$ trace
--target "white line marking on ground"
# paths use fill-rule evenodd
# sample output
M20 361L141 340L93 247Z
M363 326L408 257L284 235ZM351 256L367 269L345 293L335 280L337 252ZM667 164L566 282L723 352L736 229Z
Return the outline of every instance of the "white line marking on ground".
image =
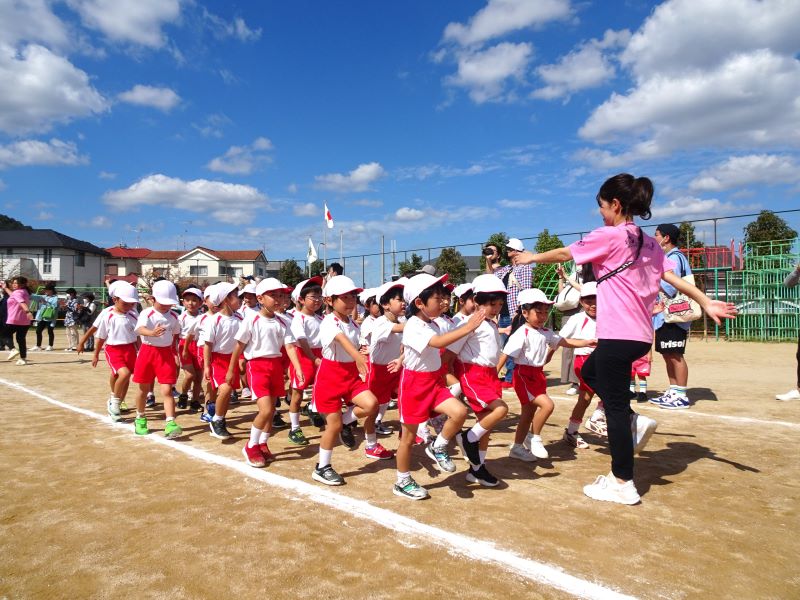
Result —
M434 542L454 554L485 564L492 563L520 577L555 588L580 598L618 600L634 598L598 584L570 575L557 567L535 561L498 547L492 542L468 537L429 525L373 505L368 502L343 495L319 486L250 467L243 462L220 456L185 443L170 441L158 435L142 436L143 441L159 444L199 460L228 468L272 486L300 495L309 500L369 521L399 533ZM45 401L53 405L99 421L105 425L120 430L133 431L132 424L112 423L106 416L62 402L19 384L0 378L0 383Z

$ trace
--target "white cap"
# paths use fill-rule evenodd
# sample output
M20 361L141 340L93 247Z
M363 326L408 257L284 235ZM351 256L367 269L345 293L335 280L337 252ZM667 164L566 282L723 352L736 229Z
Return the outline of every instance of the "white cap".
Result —
M397 288L403 288L405 283L399 280L397 281L392 281L385 283L379 287L375 289L375 295L376 301L380 303L381 298L386 294L392 289Z
M362 291L358 296L359 301L362 305L366 305L366 302L371 298L375 298L376 294L376 288L367 288Z
M587 282L582 284L580 292L580 297L582 298L590 296L597 296L597 284L594 280L590 282Z
M329 279L325 285L323 291L323 296L328 297L341 295L352 292L357 294L363 291L363 288L357 287L349 277L342 275L338 275Z
M506 248L510 248L520 252L524 251L524 246L521 240L517 238L510 238L506 244Z
M189 287L191 288L188 288L182 292L181 297L185 296L187 294L192 294L196 296L202 300L203 298L203 293L200 289L193 287Z
M484 274L476 277L472 283L472 288L475 294L482 293L508 293L501 279L491 274Z
M154 283L152 287L152 295L158 304L169 305L175 305L179 303L176 287L171 281L165 280L161 280Z
M304 280L297 284L297 285L292 292L291 297L294 302L299 301L300 295L303 289L307 286L311 285L315 285L322 286L324 282L323 278L320 276L315 276L308 279Z
M404 287L403 295L407 304L412 304L415 299L426 289L431 287L436 284L447 280L448 274L439 277L435 277L426 273L421 273L408 279Z
M554 301L549 300L542 290L535 288L528 288L530 289L525 289L519 292L517 300L519 306L538 303L554 305Z
M470 283L464 283L464 284L457 285L453 291L454 295L459 298L469 291L473 291L473 285Z
M110 295L114 298L118 298L125 302L134 303L139 302L139 297L136 288L131 284L125 281L119 280L111 285L109 289Z
M262 280L255 288L256 295L262 295L271 292L291 292L292 288L284 284L277 279L271 277Z
M249 283L243 287L239 292L239 296L241 296L246 293L250 293L255 294L256 292L256 284L254 283Z
M222 282L213 285L214 288L209 297L212 303L216 306L220 306L227 296L238 288L238 283L233 283Z
M218 284L209 284L204 290L204 298L208 298L212 296L217 285Z

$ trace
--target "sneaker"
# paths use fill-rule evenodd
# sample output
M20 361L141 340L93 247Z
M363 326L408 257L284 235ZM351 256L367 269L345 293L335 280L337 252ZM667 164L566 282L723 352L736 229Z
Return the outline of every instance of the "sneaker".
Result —
M279 413L275 412L273 418L272 424L273 430L279 430L288 428L290 425L284 421Z
M324 428L326 424L326 420L320 413L313 411L309 407L309 414L312 424L316 427L320 429Z
M12 360L19 355L19 350L15 348L11 350L6 358L6 361L10 361Z
M436 467L441 471L451 473L456 471L456 467L449 454L446 446L435 446L435 442L431 441L426 447L425 450L426 454L433 460Z
M351 450L355 448L357 444L355 437L354 428L354 423L348 424L343 424L341 432L339 438L342 444Z
M238 404L240 401L238 393L235 389L231 394L230 399L230 404L235 405L233 404Z
M130 410L128 406L125 401L126 400L120 400L119 407L120 412L124 414L130 412Z
M110 418L113 422L119 421L121 417L120 407L118 403L113 403L110 399L107 402L107 411Z
M775 396L776 400L783 401L800 400L800 391L797 389L793 389L788 392L784 394L780 394Z
M288 435L288 438L290 442L296 445L305 446L309 444L309 442L300 428L296 428L298 429L291 430Z
M36 352L41 351L41 348L37 346L35 346L31 348L28 350L31 352Z
M570 396L574 396L578 394L579 390L578 386L572 385L571 387L566 390L565 394Z
M649 402L654 404L659 405L664 402L669 401L673 395L673 390L669 389L661 395L657 397L649 399Z
M643 392L639 392L637 395L636 399L638 403L644 403L648 401L647 393Z
M644 448L657 427L657 422L650 418L634 412L631 416L631 428L634 445L634 454L640 453Z
M603 437L607 437L607 422L603 419L594 419L590 416L585 423L584 426L587 430Z
M313 479L326 485L333 486L343 485L344 481L343 478L329 465L321 468L317 465L312 473L312 479Z
M181 427L177 423L175 420L170 420L166 422L164 434L167 439L174 439L181 436L183 432Z
M542 441L533 439L531 441L530 449L533 455L540 459L545 459L549 458L549 454L544 446Z
M49 346L49 345L43 350L49 352L53 350L52 346Z
M263 456L265 461L268 462L275 459L274 455L269 449L267 443L262 443L257 446Z
M479 445L478 441L474 442L470 442L468 439L468 430L463 430L456 435L456 441L463 455L474 465L480 465Z
M144 417L140 417L142 418L137 417L134 422L135 426L135 435L145 435L149 434L149 430L147 424L147 419Z
M670 399L659 404L658 405L660 408L670 410L676 410L687 409L691 406L690 402L686 396L673 395Z
M392 410L397 408L397 399L390 399L390 400L388 404L388 410Z
M465 477L469 483L478 483L485 487L494 487L499 484L499 480L488 472L484 463L477 469L471 466Z
M566 428L564 433L563 438L567 443L573 447L580 449L587 449L591 446L581 437L579 433L570 433Z
M365 453L366 457L379 460L388 460L394 458L394 452L390 451L383 447L380 443L376 443L373 447L365 449Z
M198 411L202 409L202 404L198 401L194 399L192 399L189 404L189 409L194 412Z
M376 422L375 427L375 431L377 435L386 436L392 434L393 430L391 426L386 425L382 422Z
M606 476L598 476L594 483L584 486L583 490L585 495L593 499L597 500L613 502L628 505L633 505L639 503L641 499L632 480L621 484L618 482L612 473Z
M231 434L227 429L226 426L225 418L220 418L222 419L216 421L212 420L210 424L211 436L221 439L227 439L233 436Z
M251 390L247 387L242 388L241 397L243 399L250 399L252 398L252 394Z
M147 408L151 408L155 407L156 404L155 400L155 396L152 394L148 394L146 400L146 406Z
M204 412L200 415L201 422L202 421L207 423L211 423L214 416L208 413Z
M393 485L393 492L395 495L410 499L411 500L422 500L429 497L427 490L419 485L411 476L408 476Z
M530 432L528 432L522 444L524 448L530 450L533 437L533 434Z
M184 409L188 408L188 395L184 393L179 395L177 403L177 408L180 409Z
M530 450L522 445L513 445L509 453L510 457L520 460L524 462L535 462L537 459Z
M212 418L215 414L215 404L214 402L210 402L206 404L206 411Z
M300 410L300 414L307 417L310 417L310 405L311 404L307 403L306 404L302 406Z
M16 366L24 366L28 364L27 360L25 359L19 358L15 363Z
M266 466L266 460L258 445L252 447L251 448L247 442L241 450L247 464L252 467L261 468Z

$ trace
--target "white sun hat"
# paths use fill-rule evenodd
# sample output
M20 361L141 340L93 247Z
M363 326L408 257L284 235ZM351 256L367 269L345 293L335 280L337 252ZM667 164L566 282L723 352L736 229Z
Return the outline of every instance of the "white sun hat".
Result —
M323 296L328 297L337 296L349 293L355 293L357 294L363 291L363 289L355 285L353 281L349 277L342 275L338 275L329 279L326 284L323 291Z
M164 305L177 305L179 302L177 295L177 290L175 286L171 281L165 280L161 280L154 283L152 287L152 295L157 303Z
M139 302L139 297L136 288L131 284L125 281L118 281L111 285L110 292L113 298L118 298L124 302L133 303Z
M233 291L237 290L239 284L233 283L222 282L214 285L213 291L209 296L212 303L216 306L220 306L227 296Z
M181 293L181 297L183 297L187 294L191 294L196 296L202 300L203 298L203 292L199 289L195 287L190 287L185 290Z
M256 296L271 292L286 292L288 293L292 291L291 287L286 285L277 279L275 278L267 278L259 282L255 289Z
M254 283L249 283L243 287L239 292L239 296L241 296L246 293L250 293L255 294L256 292L256 284Z
M405 283L398 280L388 282L375 289L375 297L377 302L380 303L381 298L388 293L391 289L398 288L403 288Z
M437 277L426 273L422 273L409 278L405 284L403 293L406 304L412 304L415 299L426 289L440 282L446 281L448 277L447 274Z
M506 288L501 279L491 274L484 274L476 277L472 283L472 288L475 294L482 293L507 293Z
M528 288L530 289L525 289L519 292L517 300L519 306L538 303L554 305L554 301L549 300L542 290L535 288Z
M308 286L315 285L322 286L324 282L323 278L320 276L315 276L308 279L304 280L297 284L297 285L292 292L291 297L294 302L299 301L300 295L305 287Z
M454 288L453 293L456 297L460 298L469 291L473 291L473 285L470 283L464 283L459 285Z
M582 284L580 292L580 297L583 298L589 296L597 296L597 283L594 281L591 282L587 282Z
M359 301L362 305L366 305L366 302L371 298L376 298L376 288L366 288L358 295Z

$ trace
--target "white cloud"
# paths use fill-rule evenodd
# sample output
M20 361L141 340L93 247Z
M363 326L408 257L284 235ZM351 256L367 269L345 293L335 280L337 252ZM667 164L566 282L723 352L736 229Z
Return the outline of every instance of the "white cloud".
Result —
M192 127L196 129L203 137L209 137L222 138L224 134L224 128L232 123L231 119L222 113L215 113L207 116L201 124L192 123Z
M383 206L383 201L379 200L364 199L360 199L352 202L353 205L371 208L378 208Z
M517 30L544 25L549 22L568 18L572 12L569 0L489 0L488 4L471 17L466 25L453 22L447 25L444 32L444 39L466 45L481 43Z
M53 213L46 211L42 210L36 215L35 219L41 221L45 221L52 220L54 217Z
M485 50L475 51L463 51L458 54L458 68L456 73L447 77L444 81L449 85L466 88L472 100L479 104L490 101L503 101L513 98L506 94L506 80L513 78L522 81L534 50L530 43L517 43L503 42Z
M116 173L104 171L100 171L98 174L99 179L110 180L116 178Z
M402 207L395 212L395 218L400 221L419 221L425 217L425 212L421 210L407 207Z
M77 146L71 142L65 142L54 138L47 142L36 140L24 140L5 145L0 145L0 169L11 167L30 166L71 166L88 164L89 160L87 156L79 154Z
M321 208L317 204L313 203L303 203L299 204L295 204L292 209L295 216L306 217L312 217L321 214Z
M203 8L203 15L208 25L215 36L219 39L223 39L231 37L235 38L243 42L248 42L257 40L261 37L262 29L260 28L254 30L249 28L244 20L236 16L232 22L227 21L219 16L209 12L207 9Z
M416 179L422 181L434 177L438 177L447 178L465 176L473 176L482 174L501 168L497 165L487 164L473 164L468 167L451 167L435 164L399 168L395 172L395 177L399 180Z
M4 43L14 46L21 41L42 43L55 48L65 48L70 45L70 36L67 26L51 11L50 2L43 0L26 0L25 2L11 1L0 2L0 43Z
M719 216L723 213L757 209L759 205L738 206L728 202L724 202L717 199L703 199L693 196L682 196L671 200L665 204L654 203L652 209L652 216L656 219L689 220L705 216Z
M162 87L157 87L137 84L131 89L118 95L119 100L131 104L156 108L167 113L181 102L180 96L170 88Z
M315 187L321 189L342 192L363 192L368 190L370 185L386 175L385 171L379 163L375 162L361 164L347 174L336 173L320 175L315 177Z
M541 205L541 202L533 200L517 200L503 199L498 202L498 204L500 207L512 209L527 209L535 207Z
M231 146L223 156L212 159L205 167L212 171L232 174L249 175L261 164L271 162L271 157L266 153L274 147L270 140L264 137L259 137L253 143L248 146Z
M287 186L287 190L290 194L295 195L298 191L298 186L294 183L292 183Z
M164 25L179 21L181 11L181 0L67 0L68 5L79 14L84 25L88 28L99 31L111 41L138 45L153 48L160 48L166 45L168 39L161 29Z
M91 85L87 74L73 65L66 59L39 45L28 45L18 52L10 46L0 44L0 88L3 92L0 96L0 130L13 135L48 131L56 123L65 123L75 119L105 112L109 106L108 101Z
M107 228L111 227L112 223L110 219L105 216L99 215L91 218L90 224L92 227L103 228Z
M720 191L745 186L756 183L764 185L789 184L800 182L800 166L792 156L760 154L758 155L736 156L729 159L701 172L689 185L690 189L697 191Z
M118 210L129 210L144 206L157 206L207 214L213 218L226 223L244 225L252 222L253 216L257 211L269 208L267 196L252 186L200 179L188 181L159 174L154 174L143 178L125 189L110 191L104 194L103 200L108 206Z

